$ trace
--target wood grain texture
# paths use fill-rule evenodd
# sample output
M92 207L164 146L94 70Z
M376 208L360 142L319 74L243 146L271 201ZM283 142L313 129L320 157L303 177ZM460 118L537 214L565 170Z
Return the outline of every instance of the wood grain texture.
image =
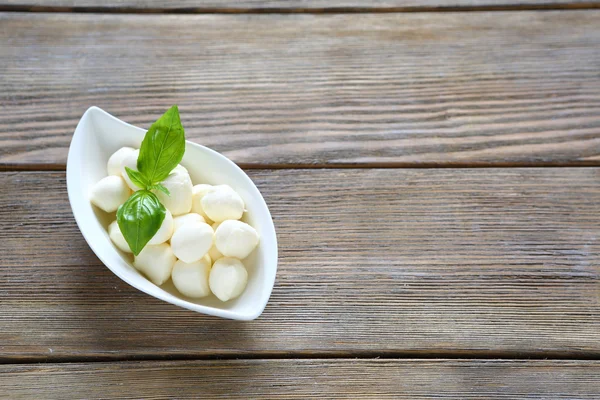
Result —
M182 15L0 14L0 105L0 161L3 165L44 164L64 166L70 138L78 120L88 106L96 105L133 124L146 127L171 105L178 102L189 139L218 150L243 165L393 165L397 166L568 165L575 164L600 165L600 11L566 11L562 12L527 12L301 15Z
M119 10L136 11L181 11L190 12L219 11L223 12L266 11L273 10L277 11L332 10L382 10L397 11L410 10L483 7L509 7L513 8L524 7L589 7L600 4L598 1L566 0L421 0L305 0L252 0L238 1L228 0L224 1L212 0L107 0L100 1L93 0L0 0L0 6L10 6L36 10L47 8L57 8L61 10L82 9L89 9L106 11Z
M0 173L0 319L0 361L115 359L154 357L282 357L361 356L584 357L600 357L600 203L599 168L545 169L284 170L249 170L270 207L278 233L280 261L275 287L269 304L260 319L246 323L222 320L183 310L148 296L122 282L98 261L86 244L74 222L68 203L63 172Z
M47 399L172 399L222 398L233 399L304 399L308 398L333 399L515 399L597 399L600 395L600 361L577 361L421 360L240 360L228 361L127 362L121 363L10 365L0 366L0 384L4 395L12 399L42 398Z

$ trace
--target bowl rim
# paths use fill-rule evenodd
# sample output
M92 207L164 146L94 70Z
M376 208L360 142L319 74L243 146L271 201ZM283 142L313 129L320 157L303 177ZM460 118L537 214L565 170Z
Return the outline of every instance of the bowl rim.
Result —
M93 113L97 113L118 123L140 131L146 132L146 130L121 120L95 105L87 109L78 122L69 147L66 169L67 192L73 215L79 229L87 243L94 253L107 268L123 281L138 290L168 303L193 311L209 315L230 319L250 321L255 319L262 314L271 296L275 281L278 263L278 243L274 223L269 209L264 198L250 177L236 164L228 158L214 150L202 145L186 140L186 146L198 147L227 163L240 172L240 176L245 180L249 187L259 195L268 219L266 228L273 233L274 240L272 244L274 250L266 255L274 258L272 277L266 276L265 288L262 293L268 292L259 306L247 313L192 303L173 295L173 299L168 299L160 293L156 294L137 285L134 281L107 262L104 254L91 239L89 232L82 220L83 216L76 208L76 200L81 182L78 174L73 173L78 167L76 157L80 147L83 134L80 130L84 122L93 123L85 120Z

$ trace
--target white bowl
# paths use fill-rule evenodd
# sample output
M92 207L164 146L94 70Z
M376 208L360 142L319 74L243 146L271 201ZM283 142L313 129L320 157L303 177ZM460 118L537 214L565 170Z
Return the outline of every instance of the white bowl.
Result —
M146 130L128 124L95 107L91 107L85 113L78 124L69 149L67 165L67 185L69 200L78 226L88 244L101 261L116 275L132 286L159 299L187 309L210 315L239 320L251 320L257 318L265 308L274 284L277 266L277 240L271 216L263 197L249 177L234 163L219 153L198 144L186 142L186 151L181 164L187 168L194 183L227 184L236 190L244 200L247 210L243 219L260 233L260 244L247 259L243 261L248 270L248 286L239 298L223 303L214 296L198 299L190 299L178 293L170 280L160 287L153 284L137 271L131 264L132 256L119 251L112 243L107 232L108 225L116 218L114 213L108 215L90 204L89 189L107 174L106 166L109 156L123 146L139 148Z

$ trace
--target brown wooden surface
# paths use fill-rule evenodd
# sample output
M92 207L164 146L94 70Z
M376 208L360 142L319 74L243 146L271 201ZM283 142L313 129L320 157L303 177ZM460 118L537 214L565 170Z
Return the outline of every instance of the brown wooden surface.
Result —
M600 361L512 361L478 360L240 360L236 361L200 361L27 365L0 366L0 382L5 396L12 399L89 399L93 398L146 399L185 399L211 398L244 399L302 399L306 398L349 399L563 399L598 399L600 395Z
M4 168L35 164L63 168L73 129L86 108L95 104L129 122L146 127L169 105L179 103L189 138L213 148L244 165L397 165L487 166L600 164L600 11L588 11L529 12L295 15L153 15L0 13L0 105L0 162Z
M600 2L568 0L334 0L252 0L243 2L202 0L0 0L0 113L0 208L0 392L0 399L213 398L599 399L600 392L600 75ZM84 110L94 104L131 123L146 127L173 103L179 103L188 138L216 149L247 168L268 202L278 233L280 260L274 293L262 317L249 323L221 320L177 308L134 290L112 274L92 253L74 223L66 194L64 168L71 134ZM402 169L422 166L502 168ZM507 168L557 166L564 168Z
M259 357L379 356L570 357L600 357L600 281L599 168L548 168L544 169L471 169L413 170L391 169L340 170L250 170L250 175L264 195L274 217L280 248L280 262L275 289L264 314L258 320L246 323L227 321L190 312L147 296L123 283L99 262L87 246L73 220L68 203L63 172L0 173L0 317L0 357L4 360L67 360L94 357L102 359L175 356L180 357L248 356Z

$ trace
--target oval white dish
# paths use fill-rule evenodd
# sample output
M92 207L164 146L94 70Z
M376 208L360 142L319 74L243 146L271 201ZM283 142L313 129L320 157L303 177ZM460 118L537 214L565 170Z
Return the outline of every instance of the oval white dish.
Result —
M193 183L228 184L244 199L247 211L242 220L253 226L260 235L260 244L244 262L249 276L247 287L239 298L223 303L213 295L199 299L190 299L178 293L170 281L161 287L156 286L139 273L131 264L130 257L116 248L112 243L107 232L108 224L115 219L114 213L109 215L94 207L89 200L89 189L107 174L106 167L109 156L123 146L139 148L146 131L121 121L97 107L91 107L84 114L78 124L70 145L67 164L67 186L69 199L74 216L79 228L88 244L101 261L118 277L139 290L162 300L187 309L210 315L239 320L251 320L257 318L265 308L273 288L277 267L277 241L273 221L264 199L250 178L234 163L222 155L206 147L186 141L186 151L181 164L188 169Z

